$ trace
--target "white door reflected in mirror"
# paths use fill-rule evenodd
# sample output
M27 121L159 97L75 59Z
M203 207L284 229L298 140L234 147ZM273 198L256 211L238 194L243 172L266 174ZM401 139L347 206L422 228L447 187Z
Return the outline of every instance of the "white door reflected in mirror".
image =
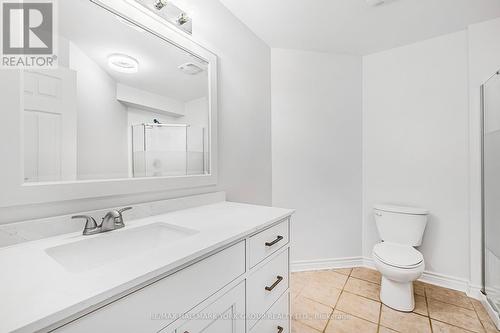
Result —
M209 63L201 58L169 43L121 18L89 1L63 1L59 3L58 69L25 71L19 78L19 86L24 95L19 107L22 117L24 168L24 181L28 183L117 179L143 177L166 177L210 174L210 150Z

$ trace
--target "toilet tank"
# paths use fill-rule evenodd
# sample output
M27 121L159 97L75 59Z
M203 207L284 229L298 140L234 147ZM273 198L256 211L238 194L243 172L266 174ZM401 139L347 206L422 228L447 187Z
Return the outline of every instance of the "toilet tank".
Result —
M374 210L375 220L379 235L383 241L414 246L419 246L422 244L422 240L429 214L428 210L420 208L409 207L388 205L375 205Z

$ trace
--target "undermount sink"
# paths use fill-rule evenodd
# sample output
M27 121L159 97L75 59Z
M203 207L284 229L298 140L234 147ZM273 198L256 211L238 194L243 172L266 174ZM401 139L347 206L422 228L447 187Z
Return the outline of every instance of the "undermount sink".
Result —
M198 233L198 231L164 223L154 223L146 226L103 233L83 240L46 249L46 253L61 265L68 271L74 273L81 272L108 264L133 256L140 255L159 247L168 245Z

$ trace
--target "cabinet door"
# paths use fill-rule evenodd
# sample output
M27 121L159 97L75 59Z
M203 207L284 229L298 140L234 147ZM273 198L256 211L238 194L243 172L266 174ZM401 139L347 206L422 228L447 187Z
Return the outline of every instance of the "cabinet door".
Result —
M239 333L245 333L245 322L244 318L245 312L245 288L244 281L230 291L215 301L199 313L193 314L189 314L187 320L175 328L162 331L162 333Z

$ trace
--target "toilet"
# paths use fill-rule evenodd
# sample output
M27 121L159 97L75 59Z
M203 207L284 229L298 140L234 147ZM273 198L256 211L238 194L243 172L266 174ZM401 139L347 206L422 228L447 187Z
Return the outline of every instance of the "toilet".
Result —
M413 311L415 307L415 302L413 288L413 281L417 280L423 273L425 266L423 255L413 247L421 245L429 214L428 210L420 208L385 205L374 205L375 221L381 241L373 247L372 255L375 266L382 276L380 296L382 303L395 310L407 312Z

